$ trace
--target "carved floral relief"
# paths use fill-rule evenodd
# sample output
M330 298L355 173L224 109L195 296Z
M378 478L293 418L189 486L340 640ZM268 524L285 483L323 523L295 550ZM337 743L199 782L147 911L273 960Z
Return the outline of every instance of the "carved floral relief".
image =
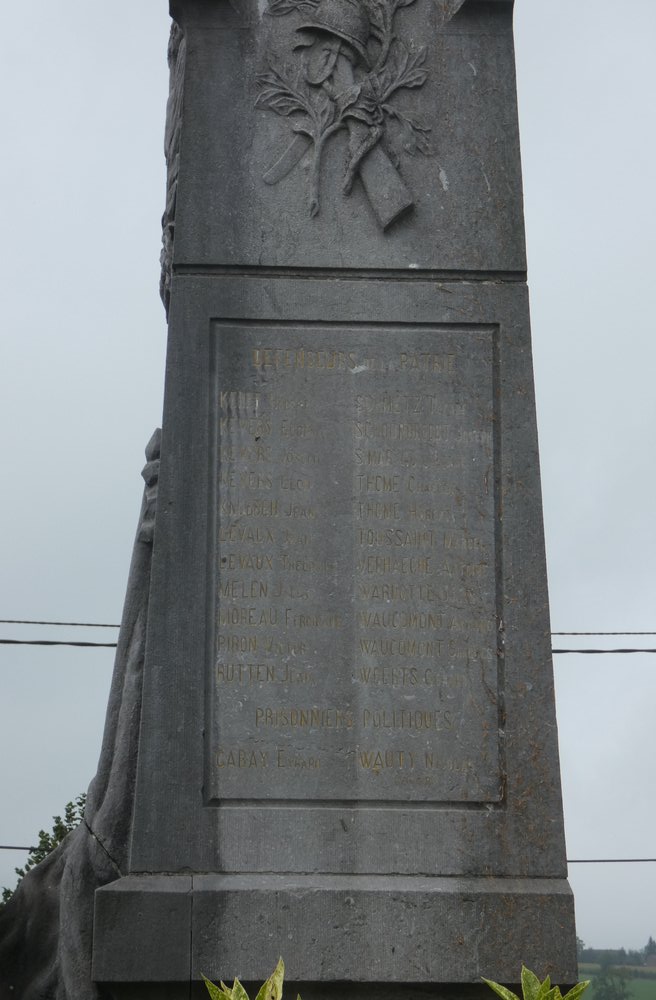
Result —
M421 89L427 79L426 46L416 46L402 35L402 11L416 0L269 0L268 15L281 18L295 11L302 16L301 24L290 32L292 63L270 55L267 70L257 77L258 97L255 105L289 120L292 135L286 150L262 175L266 184L276 184L289 174L306 154L310 155L308 212L314 218L321 210L321 169L323 149L340 130L347 133L348 153L342 184L343 194L348 197L358 176L380 227L385 230L414 207L414 198L402 176L402 156L431 155L430 128L422 117L405 112L394 103L399 91Z

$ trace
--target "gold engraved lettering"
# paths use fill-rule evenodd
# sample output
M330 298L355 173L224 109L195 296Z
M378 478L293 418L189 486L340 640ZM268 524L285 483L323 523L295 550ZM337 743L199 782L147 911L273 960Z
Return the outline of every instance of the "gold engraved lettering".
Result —
M484 543L480 538L468 536L466 533L445 532L443 538L443 545L444 549L468 552L473 552L485 549L486 547Z
M448 688L464 687L465 679L461 673L447 668L447 671L440 671L434 668L428 667L423 672L423 683L427 686L437 687L441 689Z
M449 442L449 429L439 425L427 425L413 422L401 423L376 423L368 421L355 420L352 424L353 436L357 439L396 442L417 442L425 444L443 444Z
M237 416L226 416L220 418L220 428L222 432L229 432L230 427L233 420L238 421L240 427L244 432L249 434L259 441L262 436L271 433L271 425L270 421L263 418L241 418Z
M397 520L402 517L402 510L400 502L367 501L369 502L356 502L356 509L358 518L362 520L368 519Z
M243 472L240 477L240 484L241 488L256 491L272 489L272 481L271 477L254 472Z
M281 768L318 769L320 766L320 759L314 756L304 755L297 752L292 752L287 748L277 747L277 766Z
M323 456L316 454L288 450L283 453L282 460L285 464L304 465L318 465L321 463Z
M311 676L308 670L301 669L285 664L280 665L257 663L231 663L217 662L216 667L216 679L219 684L251 685L260 684L305 684L311 682Z
M296 519L300 519L315 520L315 512L313 507L306 505L294 503L294 504L291 503L286 505L283 511L283 516Z
M221 448L221 459L222 463L236 462L267 462L271 460L269 450L262 445L258 444L250 445L241 445L237 448L224 443ZM223 470L221 470L220 477L220 482L223 483Z
M219 502L219 512L222 517L252 517L256 518L265 517L278 517L279 513L279 501L274 499L264 500L257 499L237 502L227 499Z
M232 579L219 581L219 593L221 597L232 598L251 598L266 597L268 593L268 585L265 581L253 580L248 581Z
M437 546L437 540L432 529L409 531L401 529L386 529L382 530L357 528L357 538L360 545L369 546L385 546L419 548L431 548Z
M297 587L290 583L285 583L279 580L275 584L271 597L275 598L287 598L295 600L307 600L310 595L310 591L301 587Z
M401 353L399 357L399 363L401 371L419 371L437 374L454 374L456 371L456 355L440 355L425 353L409 354Z
M257 652L257 636L248 636L219 634L217 645L219 651L232 653L241 652L247 652L252 653Z
M273 570L273 558L269 555L255 554L229 553L221 558L221 565L223 569L237 570L251 570L260 571Z
M374 686L388 686L392 687L415 686L419 683L419 669L415 667L373 667L363 666L359 669L357 677L362 683Z
M307 422L292 422L286 419L283 419L280 426L280 432L282 437L297 438L311 438L324 439L324 431Z
M442 654L443 650L446 651L446 643L439 639L425 640L390 638L383 638L367 639L360 636L359 641L360 652L368 656L406 656L420 658L438 656Z
M242 417L257 417L259 414L261 399L260 393L238 390L224 390L220 392L219 403L221 410L228 415L236 417L238 419Z
M356 465L377 466L389 466L393 464L395 460L393 453L388 449L381 450L361 449L354 449L354 458Z
M252 349L251 360L254 367L261 369L272 368L276 370L291 370L305 369L328 373L349 371L356 367L358 363L357 355L353 352L345 352L338 350L315 350L302 347L288 348L269 348L261 347Z
M267 527L259 527L243 526L237 523L231 523L224 527L219 527L219 542L232 542L245 543L270 544L274 542L274 536L272 530Z
M277 394L273 394L267 398L272 411L295 411L301 409L306 409L308 406L308 400L304 398L295 398L285 397Z
M423 630L428 629L441 629L445 626L442 613L414 611L403 609L401 610L366 611L360 611L358 615L358 624L364 628L411 629Z
M390 602L395 601L405 602L417 600L435 602L442 600L443 588L438 589L431 584L425 583L414 584L408 583L371 583L364 581L357 584L358 595L361 599Z
M342 627L343 621L339 614L330 612L301 612L294 608L285 608L284 622L285 628L334 628L338 629Z
M440 770L444 772L466 774L474 771L474 767L472 762L468 760L455 760L451 758L444 758L433 752L429 751L425 751L424 758L424 765L426 769Z
M378 773L384 770L394 769L403 770L412 770L415 766L415 756L413 752L401 750L363 750L358 751L358 762L363 769Z
M280 557L281 567L284 571L299 573L309 573L314 574L335 572L336 564L325 559L314 559L302 557L291 557L283 552Z
M358 487L360 492L375 492L384 493L399 492L401 480L401 475L365 474L357 474Z
M257 607L230 606L219 608L219 626L238 625L255 628L265 625L278 625L278 610L274 607L267 607L262 609Z
M289 655L294 656L304 655L308 652L305 642L298 640L281 639L267 637L262 640L264 650L270 654L285 656Z
M457 511L452 508L442 508L420 507L414 502L408 507L408 515L410 520L415 520L423 522L435 522L455 526L460 523L460 518Z
M265 768L269 766L269 755L268 751L257 751L238 748L225 749L220 748L216 751L215 758L216 766L221 769L226 768Z
M219 475L219 484L224 487L229 488L237 488L237 475L232 469L221 468Z
M302 729L314 730L321 729L352 729L354 725L354 717L352 711L333 708L321 708L317 707L303 708L285 706L283 707L255 707L255 724L257 728Z
M364 729L370 728L379 729L410 729L422 731L432 730L436 731L453 730L452 716L450 710L423 710L399 709L387 710L363 709L362 714L362 725Z
M424 574L428 576L431 572L431 557L415 557L367 556L357 560L357 568L358 572L369 575L386 575L394 573L413 575Z
M455 487L441 480L433 479L423 479L413 474L407 476L406 485L407 493L424 495L428 494L435 495L442 495L446 493L455 492Z
M284 475L279 478L280 489L288 491L306 491L311 489L311 483L309 480L293 476L288 476Z
M450 414L446 411L456 409L452 403L450 408L440 396L432 395L384 391L379 393L358 394L355 398L355 407L358 414L362 413L374 415L401 415L411 414L429 416L438 414L442 417ZM458 407L460 415L464 414L464 408Z

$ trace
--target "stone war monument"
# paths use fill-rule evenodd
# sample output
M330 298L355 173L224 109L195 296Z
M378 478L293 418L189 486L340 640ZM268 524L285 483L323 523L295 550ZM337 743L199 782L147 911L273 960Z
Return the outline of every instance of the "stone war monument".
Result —
M87 898L89 919L79 934L77 983L88 977L89 991L56 996L172 1000L205 995L200 976L262 983L281 956L304 1000L484 996L480 976L517 984L522 963L563 986L576 980L574 910L567 878L554 704L526 276L511 0L174 0L166 148L169 169L161 288L170 320L162 437L149 445L146 496L99 773L86 827L110 859Z

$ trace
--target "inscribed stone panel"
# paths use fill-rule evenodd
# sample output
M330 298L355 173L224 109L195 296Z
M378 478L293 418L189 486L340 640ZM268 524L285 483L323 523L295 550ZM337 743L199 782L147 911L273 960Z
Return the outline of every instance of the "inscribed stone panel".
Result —
M209 612L214 631L210 660L210 701L207 768L210 801L497 802L500 796L499 725L496 624L494 389L494 328L216 322L212 326L214 401L211 413L215 469L214 524L215 573Z

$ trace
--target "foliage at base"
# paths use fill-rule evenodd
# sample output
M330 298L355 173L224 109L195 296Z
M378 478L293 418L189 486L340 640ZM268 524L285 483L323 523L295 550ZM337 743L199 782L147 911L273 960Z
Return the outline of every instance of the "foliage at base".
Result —
M284 973L284 964L282 958L280 958L274 971L261 987L256 996L256 1000L282 1000ZM232 987L228 987L222 981L218 987L203 975L202 977L212 1000L249 1000L248 994L238 979L235 979ZM300 995L297 995L297 1000L301 1000Z
M589 980L576 984L563 998L559 986L552 986L549 975L541 983L538 977L524 966L522 966L521 981L523 996L523 1000L577 1000L590 984ZM483 978L484 982L503 1000L521 1000L516 994L504 986L490 980Z
M47 833L43 830L39 831L39 840L37 845L31 849L24 867L14 869L19 881L33 868L46 858L83 819L86 800L86 794L84 793L65 806L64 818L57 816L53 816L53 828L51 833ZM12 896L15 890L4 888L2 892L2 903L6 903Z

